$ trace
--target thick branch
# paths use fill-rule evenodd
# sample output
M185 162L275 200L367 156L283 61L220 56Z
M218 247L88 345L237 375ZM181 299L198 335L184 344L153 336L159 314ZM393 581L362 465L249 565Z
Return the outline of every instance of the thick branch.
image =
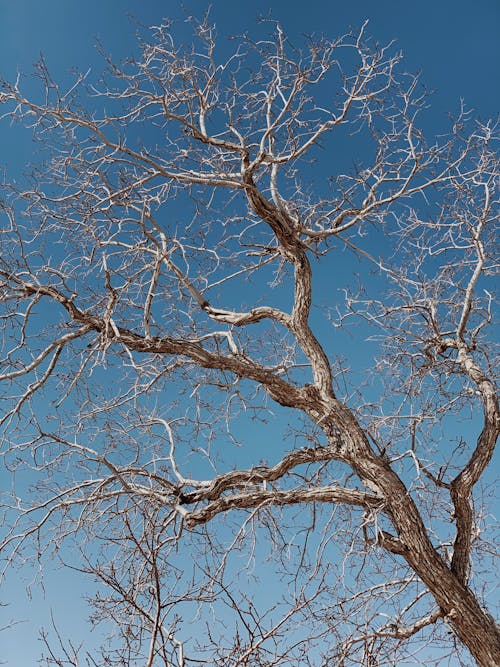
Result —
M260 490L251 492L247 491L237 494L230 495L211 502L202 509L192 512L188 512L185 516L188 527L193 527L197 525L206 523L212 519L218 514L233 509L246 509L271 505L280 506L310 502L335 503L342 503L369 508L382 508L381 499L374 494L362 492L342 487L331 486L314 488L294 489L288 491Z

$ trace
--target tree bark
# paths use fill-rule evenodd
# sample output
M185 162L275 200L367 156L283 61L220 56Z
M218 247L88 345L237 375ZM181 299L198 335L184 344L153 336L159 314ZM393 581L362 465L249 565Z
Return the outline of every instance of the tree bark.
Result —
M390 503L394 524L398 531L400 540L403 545L402 555L433 595L445 618L457 636L468 648L480 667L498 667L500 663L500 630L492 617L481 607L472 591L455 575L432 546L413 501L407 494L402 502Z
M307 412L317 420L327 402L329 412L319 419L325 423L325 432L332 428L340 431L342 444L339 450L339 457L346 461L356 472L361 480L384 499L385 510L398 534L397 547L386 545L390 550L403 556L408 564L432 593L444 617L458 637L468 648L480 667L498 667L500 663L500 629L491 616L480 605L476 597L467 585L452 570L452 565L448 566L433 546L419 511L402 481L382 455L377 455L372 448L363 429L353 414L335 398L323 399L315 388L309 387L309 395L315 399Z

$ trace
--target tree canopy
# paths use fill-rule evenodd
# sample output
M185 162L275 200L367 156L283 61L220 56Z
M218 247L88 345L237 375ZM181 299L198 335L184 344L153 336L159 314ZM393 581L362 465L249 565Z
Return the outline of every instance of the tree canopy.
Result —
M290 44L276 23L256 42L241 36L231 53L219 46L209 20L193 25L193 39L178 44L175 24L164 23L141 37L140 56L119 64L107 57L107 70L98 82L80 73L68 90L55 82L42 59L36 68L41 93L25 95L22 82L3 82L0 95L5 117L30 127L41 148L40 160L23 181L3 183L0 276L2 343L2 455L14 482L1 498L8 528L1 547L5 566L55 559L97 581L91 620L110 633L100 652L88 652L61 638L58 650L46 641L46 665L290 665L320 666L438 664L448 656L492 667L500 661L499 631L488 610L492 547L488 471L498 435L500 420L495 383L494 278L498 264L495 223L498 219L498 127L463 110L443 137L426 136L419 122L429 100L416 77L406 73L395 50L374 45L362 30L337 39L306 40L300 49Z

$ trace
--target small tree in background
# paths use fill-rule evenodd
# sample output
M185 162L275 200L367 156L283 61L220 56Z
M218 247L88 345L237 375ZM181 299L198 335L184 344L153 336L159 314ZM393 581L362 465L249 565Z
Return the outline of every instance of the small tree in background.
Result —
M220 54L209 22L195 27L192 46L178 47L173 26L162 25L141 41L141 56L122 65L111 63L99 84L80 76L69 90L60 88L41 61L37 69L44 95L27 97L21 84L3 83L1 98L7 117L26 124L43 145L43 158L23 184L4 184L0 271L2 311L3 457L15 481L2 500L9 526L1 548L6 565L56 558L98 581L91 620L111 631L98 656L60 640L59 655L45 634L47 665L138 665L317 666L443 664L448 655L466 665L465 646L482 667L500 664L499 629L484 606L491 582L487 472L499 430L492 333L493 276L497 263L493 224L498 215L498 162L494 124L475 122L462 113L447 136L428 144L416 122L426 102L416 79L399 71L400 56L369 45L362 33L292 48L277 25L272 36L256 42L241 37L231 55Z

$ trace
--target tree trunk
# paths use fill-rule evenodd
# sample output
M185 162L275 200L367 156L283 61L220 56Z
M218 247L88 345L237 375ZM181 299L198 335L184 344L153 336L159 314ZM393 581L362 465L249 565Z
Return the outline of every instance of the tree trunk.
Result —
M403 482L385 459L374 452L362 428L349 410L334 399L329 401L329 409L325 419L342 433L342 443L338 451L339 457L350 464L364 484L384 498L385 511L390 518L397 532L397 539L380 540L388 549L403 556L409 565L431 592L449 624L463 644L468 648L480 667L500 667L500 629L493 619L480 605L473 592L457 576L434 548L419 511ZM321 402L316 400L312 417L321 413Z
M429 539L417 507L406 491L403 496L392 496L388 503L395 527L398 531L402 554L410 566L427 586L445 615L447 621L481 667L500 667L500 629L491 616L480 605L475 595L451 570L436 551Z

